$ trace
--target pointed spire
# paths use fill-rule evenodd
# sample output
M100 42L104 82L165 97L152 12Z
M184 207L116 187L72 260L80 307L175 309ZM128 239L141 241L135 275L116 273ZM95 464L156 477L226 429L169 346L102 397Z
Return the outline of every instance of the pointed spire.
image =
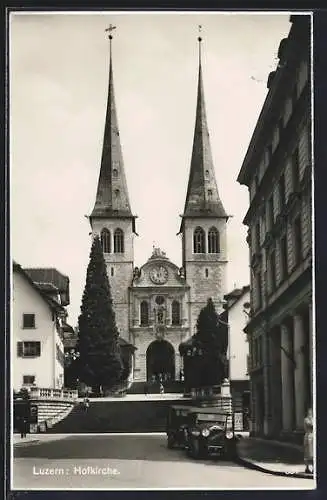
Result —
M193 146L188 186L184 211L182 217L196 217L201 216L228 217L219 196L212 156L206 113L203 84L202 70L201 49L202 38L198 36L199 50L199 60L198 79L197 98L196 115Z
M107 107L106 114L102 156L95 205L90 217L134 217L131 211L125 173L119 133L118 123L114 92L112 54L112 31L116 28L111 25L105 31L109 31L109 81Z

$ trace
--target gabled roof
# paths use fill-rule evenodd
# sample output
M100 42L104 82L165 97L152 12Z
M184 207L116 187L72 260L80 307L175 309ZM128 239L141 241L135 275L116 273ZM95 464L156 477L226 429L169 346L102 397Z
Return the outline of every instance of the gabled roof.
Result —
M66 306L70 304L69 287L69 278L65 275L61 273L55 268L24 268L24 271L29 275L33 282L37 284L44 292L51 296L57 292L60 296L60 301L62 306Z
M251 286L247 285L240 288L236 288L227 294L224 295L224 299L228 301L228 304L225 305L225 309L229 309L235 305L235 303L239 301L244 295L250 291L250 287Z
M65 308L47 294L35 283L27 272L15 261L13 261L13 272L16 272L20 274L33 288L40 296L46 303L51 310L53 311L60 312L64 312Z

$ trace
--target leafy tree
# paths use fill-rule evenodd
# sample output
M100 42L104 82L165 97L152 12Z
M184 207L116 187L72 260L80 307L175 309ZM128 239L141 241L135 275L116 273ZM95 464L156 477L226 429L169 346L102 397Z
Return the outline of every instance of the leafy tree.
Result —
M81 312L78 321L79 327L78 350L79 354L78 363L79 380L99 391L100 386L110 389L116 385L121 377L123 366L118 341L118 334L112 302L111 292L101 245L99 237L97 235L93 241L87 270L86 283L82 299Z

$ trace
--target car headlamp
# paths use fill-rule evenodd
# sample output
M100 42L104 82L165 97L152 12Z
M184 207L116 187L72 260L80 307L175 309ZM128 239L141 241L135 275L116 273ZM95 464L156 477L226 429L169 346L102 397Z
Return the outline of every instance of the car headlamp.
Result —
M226 438L228 439L232 439L234 435L233 436L233 432L229 431L227 432L226 433Z
M208 437L210 433L210 430L206 428L202 430L202 436L204 437Z

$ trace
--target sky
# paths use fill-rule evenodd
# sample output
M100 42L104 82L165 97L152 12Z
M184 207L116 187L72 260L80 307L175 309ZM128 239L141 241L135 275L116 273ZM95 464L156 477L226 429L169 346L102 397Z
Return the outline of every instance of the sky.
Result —
M198 25L202 26L202 62L205 98L213 158L219 192L227 213L233 216L228 223L228 292L235 287L249 284L249 257L246 236L247 229L242 223L249 204L248 190L236 180L267 92L267 76L276 68L278 45L290 30L289 13L247 14L243 13L151 13L64 13L11 13L10 25L9 67L10 115L11 229L11 256L23 267L54 267L70 278L70 302L68 322L73 326L77 324L91 246L90 225L85 215L90 215L94 205L100 166L108 86L109 46L104 30L111 24L115 25L113 45L113 63L115 94L121 140L130 201L133 213L137 215L137 234L134 243L135 266L142 266L151 255L154 244L160 247L175 264L181 265L181 238L177 235L185 200L190 164L195 118L198 65Z

